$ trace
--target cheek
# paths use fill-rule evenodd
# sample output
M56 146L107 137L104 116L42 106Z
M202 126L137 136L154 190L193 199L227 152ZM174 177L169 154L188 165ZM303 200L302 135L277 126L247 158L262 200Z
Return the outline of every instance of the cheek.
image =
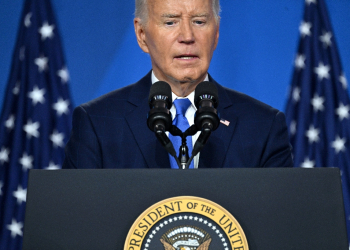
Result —
M171 44L166 41L159 41L159 42L154 44L153 51L151 51L151 56L153 56L157 61L168 62L168 63L172 61L173 60L172 53Z
M206 56L209 58L207 59L211 59L211 58L216 47L216 43L215 40L208 40L205 45L206 51L205 50Z
M163 36L157 36L153 37L149 37L147 42L151 55L158 57L164 57L165 55L169 55L171 45L169 41L170 40Z

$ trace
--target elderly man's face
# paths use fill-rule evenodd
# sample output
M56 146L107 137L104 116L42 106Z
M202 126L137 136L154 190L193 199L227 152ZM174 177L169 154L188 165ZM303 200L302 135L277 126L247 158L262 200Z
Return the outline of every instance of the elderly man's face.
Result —
M171 86L174 93L180 96L185 96L195 89L196 85L200 82L204 80L214 51L217 45L219 34L219 22L215 18L212 7L212 0L148 0L148 19L143 27L140 23L140 21L137 17L134 22L138 42L143 51L150 54L153 70L158 79L168 82Z

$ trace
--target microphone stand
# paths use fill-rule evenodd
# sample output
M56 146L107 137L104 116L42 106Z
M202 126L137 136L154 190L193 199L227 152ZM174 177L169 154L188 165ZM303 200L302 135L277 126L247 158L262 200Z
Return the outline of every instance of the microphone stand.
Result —
M198 131L196 126L194 125L190 126L184 133L174 125L172 125L169 131L173 136L180 136L182 140L182 144L179 149L179 155L178 157L174 156L174 157L178 163L179 169L188 169L190 164L193 159L194 156L190 158L188 152L187 141L186 137L195 135Z
M179 149L179 156L177 157L175 152L175 155L172 155L175 159L178 165L179 169L185 169L185 167L189 157L188 154L188 148L186 144L186 138L184 135L184 134L177 126L173 125L172 125L169 130L170 133L174 136L180 136L182 139L182 144Z
M180 170L181 169L188 169L191 163L195 156L199 153L206 143L210 136L212 131L212 124L208 123L203 125L201 133L196 142L193 148L192 152L191 157L189 157L186 137L195 135L198 131L196 125L190 126L184 133L178 128L174 125L172 125L169 131L173 136L180 136L182 140L182 144L179 149L179 156L177 157L174 149L172 144L170 140L166 135L163 130L164 135L163 139L169 141L174 152L170 153L170 147L168 151L167 146L164 146L170 154L175 158ZM157 133L156 134L157 138L159 139Z
M165 127L161 124L157 126L155 126L154 131L156 137L161 144L171 156L175 158L176 161L179 168L180 169L185 169L189 168L189 165L193 158L193 156L189 162L189 157L186 137L194 135L197 131L197 129L195 125L193 125L189 128L183 133L179 128L174 125L171 125L169 132L174 136L180 136L182 140L182 144L179 149L179 156L176 155L176 152L171 141L165 132Z
M182 138L182 144L179 150L179 156L182 170L183 169L188 169L193 157L189 159L188 149L187 144L187 136L192 136L196 134L198 130L197 129L195 125L193 125L190 127L183 133Z
M212 131L210 127L208 126L204 126L199 137L198 138L193 148L191 157L184 168L188 169L190 164L193 159L200 151L204 146L209 138L209 135L210 137Z

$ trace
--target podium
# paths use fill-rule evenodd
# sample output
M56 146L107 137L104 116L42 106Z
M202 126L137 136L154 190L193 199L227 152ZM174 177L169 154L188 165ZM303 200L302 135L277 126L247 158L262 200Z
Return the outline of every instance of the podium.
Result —
M53 250L88 249L122 250L129 231L136 219L148 208L158 202L172 197L193 196L210 200L220 205L232 214L244 231L250 250L334 249L348 250L344 211L339 169L333 168L305 169L247 169L234 168L230 169L205 169L183 170L161 169L117 169L95 170L31 170L29 176L23 247L24 250L48 249Z

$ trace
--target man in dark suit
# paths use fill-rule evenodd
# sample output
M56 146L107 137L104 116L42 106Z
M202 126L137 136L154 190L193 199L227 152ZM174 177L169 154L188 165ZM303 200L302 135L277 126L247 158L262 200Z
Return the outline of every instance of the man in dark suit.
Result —
M150 54L153 70L136 83L112 92L76 108L73 117L73 128L71 137L66 147L66 157L63 168L170 168L169 156L157 140L153 132L148 129L146 122L146 115L149 111L148 96L152 83L159 80L168 82L173 92L173 99L187 98L192 102L186 113L189 125L193 124L193 115L195 108L193 97L196 86L206 79L217 85L220 103L217 109L223 119L230 123L222 124L212 134L199 156L194 162L194 168L251 167L292 167L291 153L284 114L252 98L221 86L207 73L211 59L219 39L220 8L218 0L136 0L136 9L134 23L137 41L143 51ZM199 134L192 137L194 143ZM172 113L178 112L172 107Z

